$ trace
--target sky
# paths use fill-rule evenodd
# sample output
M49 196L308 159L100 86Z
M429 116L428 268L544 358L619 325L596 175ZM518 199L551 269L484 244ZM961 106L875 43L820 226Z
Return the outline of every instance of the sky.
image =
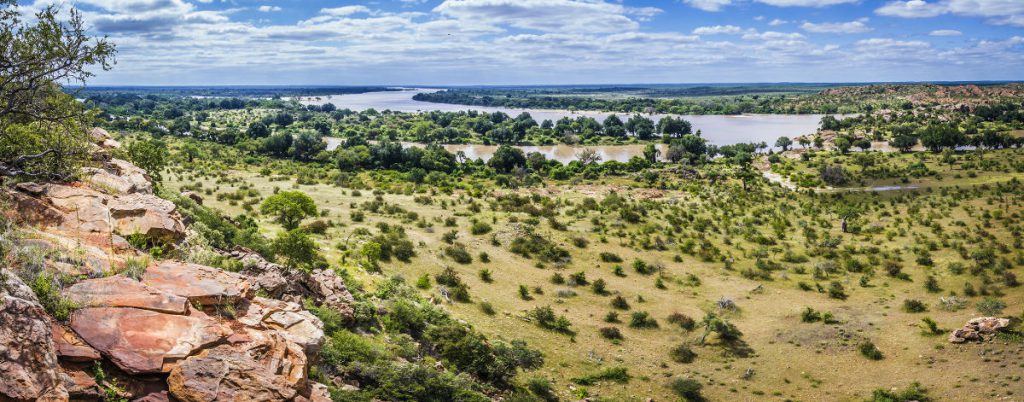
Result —
M117 64L111 72L99 72L90 85L490 85L768 82L839 82L1024 80L1024 0L390 0L356 1L267 0L62 0L58 3L81 10L92 34L107 36L118 47ZM28 14L55 0L21 0L19 7Z

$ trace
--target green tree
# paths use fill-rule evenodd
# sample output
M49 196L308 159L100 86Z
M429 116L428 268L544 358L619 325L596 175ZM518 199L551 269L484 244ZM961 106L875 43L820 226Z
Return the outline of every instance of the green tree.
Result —
M67 20L60 20L61 8L53 5L47 6L30 18L23 19L16 0L0 0L0 175L14 175L64 179L70 177L87 157L89 137L85 130L89 122L89 115L74 97L63 92L61 85L69 83L85 84L96 69L109 70L114 62L115 46L105 39L97 39L86 35L85 24L79 11L71 9Z
M508 145L502 145L501 144L487 164L497 171L503 173L508 173L517 167L526 167L526 157L521 149Z
M279 234L272 244L272 249L275 255L282 257L286 266L293 268L304 266L312 266L319 258L316 244L307 234L300 230L291 230Z
M893 137L889 144L900 151L905 153L910 152L913 147L918 144L918 137L911 135L898 135Z
M793 143L793 142L789 137L783 136L781 136L776 140L775 145L776 147L780 147L784 151L788 151L788 149Z
M166 168L168 152L166 143L160 140L154 139L136 141L131 143L126 147L126 151L131 162L143 169L158 183L162 181L162 171Z
M262 204L260 210L262 214L275 216L276 221L282 225L285 229L290 230L296 229L304 218L317 215L317 208L314 202L310 197L303 193L298 191L284 191L267 198Z

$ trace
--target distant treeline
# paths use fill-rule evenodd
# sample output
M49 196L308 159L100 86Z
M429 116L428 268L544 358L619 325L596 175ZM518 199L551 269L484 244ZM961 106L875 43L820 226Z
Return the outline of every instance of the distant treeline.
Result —
M506 91L475 89L457 89L439 92L417 94L413 99L429 102L497 107L521 108L591 110L596 110L626 113L703 114L732 114L755 113L782 114L845 113L858 111L841 109L838 103L820 103L800 102L807 92L788 91L781 93L784 89L767 87L758 89L739 87L723 88L699 87L684 89L669 89L665 94L657 91L638 94L632 91L621 93L595 90L592 95L578 92L571 94L544 94L533 91ZM609 97L610 93L621 97ZM677 96L677 98L665 98L669 96Z
M312 86L308 87L290 86L107 86L98 86L94 87L67 87L66 91L80 98L103 94L167 95L180 96L222 97L267 98L305 96L322 96L398 90L394 88L375 86Z

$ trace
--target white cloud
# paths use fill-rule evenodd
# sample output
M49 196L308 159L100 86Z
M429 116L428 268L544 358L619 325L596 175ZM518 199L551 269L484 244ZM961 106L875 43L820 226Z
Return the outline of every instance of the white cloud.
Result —
M442 15L464 21L471 21L548 32L619 32L637 29L639 25L633 17L648 18L662 11L654 7L632 8L602 0L446 0L432 10Z
M765 4L781 7L823 7L842 4L854 3L860 0L755 0Z
M934 30L929 33L930 36L942 37L953 36L958 36L963 35L961 31L949 29L942 29L938 30Z
M869 32L874 29L869 27L865 24L869 19L863 18L854 21L837 23L817 23L805 22L800 27L807 32L822 33L851 34Z
M733 34L739 34L745 31L738 26L728 25L717 25L713 26L699 27L693 30L693 34L702 35L710 35Z
M772 20L769 23L770 26L776 26L783 25L789 23L789 21L778 19L777 18Z
M971 17L983 17L988 18L987 22L992 24L1005 25L1024 26L1024 1L1020 0L940 0L931 2L924 0L899 0L890 2L876 9L875 13L883 16L909 18L928 18L946 14Z
M283 9L282 8L278 6L274 6L265 5L258 7L258 11L263 12L275 12L280 11Z
M346 6L331 8L322 8L319 13L332 16L347 16L359 13L368 13L371 11L366 6L358 5L352 6Z
M702 10L712 12L716 12L721 10L722 8L731 4L733 0L683 0L684 2L692 7Z
M946 11L943 7L934 3L928 3L923 0L910 0L906 1L897 1L891 2L875 10L876 15L909 18L926 18L938 16Z

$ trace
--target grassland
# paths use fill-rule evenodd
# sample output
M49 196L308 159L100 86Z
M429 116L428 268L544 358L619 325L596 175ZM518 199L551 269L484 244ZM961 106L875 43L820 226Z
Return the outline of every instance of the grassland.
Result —
M664 171L651 183L626 176L609 176L590 181L545 181L545 187L499 189L487 178L467 177L451 190L398 180L395 172L359 172L344 186L335 185L331 175L290 161L266 160L248 165L229 153L172 167L166 176L168 190L200 190L208 205L232 216L245 213L258 218L261 230L272 238L281 230L274 222L244 209L278 190L298 189L314 198L330 228L315 238L330 265L350 271L369 290L387 276L402 275L410 284L426 274L432 284L421 292L494 339L524 339L547 355L544 368L521 376L549 378L564 401L588 395L607 400L673 400L666 383L673 378L693 378L704 384L703 394L711 400L863 400L875 389L902 388L918 380L936 400L1016 400L1024 393L1024 341L1012 335L986 344L951 345L944 335L923 335L920 321L927 316L947 331L980 314L975 305L989 296L1007 304L1001 315L1019 317L1024 313L1021 289L1003 282L1005 272L1019 272L1024 260L1021 249L1022 188L1014 173L989 180L983 169L956 164L965 173L940 172L942 186L923 185L920 190L878 193L806 194L758 183L746 192L737 181L687 180ZM382 222L403 227L417 252L410 262L381 262L379 273L358 252ZM569 252L572 261L545 262L513 253L510 245L532 233ZM702 346L700 320L708 311L721 315L743 332L739 342L724 342L714 335ZM471 302L446 302L433 278L451 266L469 286ZM572 334L543 329L527 318L531 309L545 306L570 320ZM626 368L630 379L581 385L579 378L616 366ZM454 242L463 244L473 260L461 265L445 253L449 231L458 231ZM689 344L697 356L691 363L675 363L668 352L680 344ZM658 328L630 328L631 313L645 311L658 322ZM598 295L591 285L571 286L570 277L582 271L588 283L603 279L608 293ZM834 315L833 323L801 322L807 307ZM868 360L858 349L869 340L884 354L883 360ZM988 152L986 159L1019 161L1019 149ZM667 320L676 312L698 321L691 332ZM845 207L859 209L845 234L839 221ZM610 342L598 332L604 327L618 327L624 339ZM903 309L906 300L921 301L929 311L915 314ZM943 309L939 299L955 294L966 304ZM473 235L473 221L488 223L492 232ZM657 268L646 276L633 269L637 260ZM829 297L834 282L842 287L846 300ZM628 301L629 311L610 306L616 295ZM814 170L807 162L792 160L792 171ZM605 322L611 311L617 311L621 323ZM376 199L385 205L375 213L367 207ZM622 263L609 262L602 254L618 256ZM551 283L557 273L568 281L563 284ZM491 271L491 281L484 281L478 272ZM940 290L925 288L930 276ZM494 307L492 315L482 310L485 302ZM968 282L976 296L965 295ZM523 196L512 203L508 193ZM869 186L887 182L864 181Z

